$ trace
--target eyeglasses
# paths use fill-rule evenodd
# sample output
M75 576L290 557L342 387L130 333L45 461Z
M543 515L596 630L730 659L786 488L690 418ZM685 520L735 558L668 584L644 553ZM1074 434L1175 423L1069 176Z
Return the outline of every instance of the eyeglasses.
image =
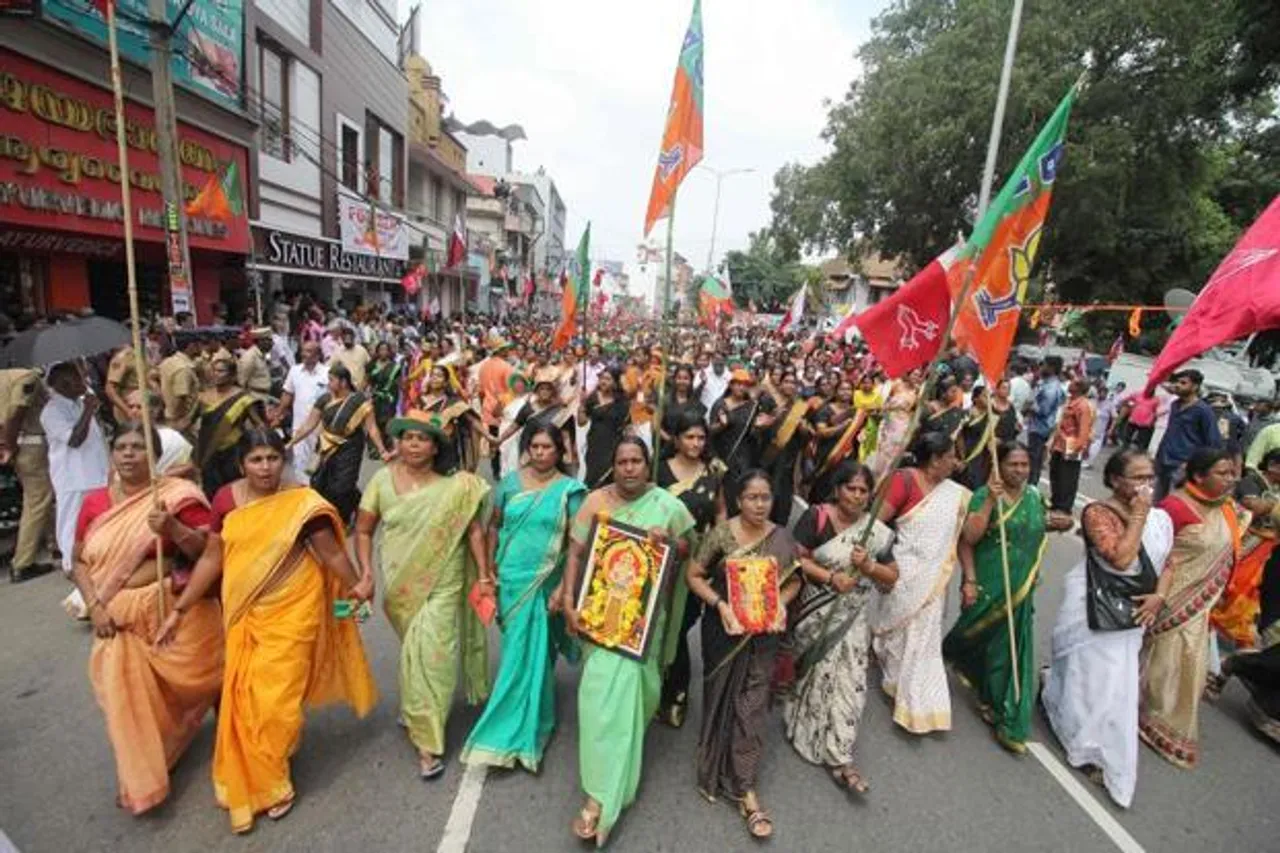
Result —
M1154 483L1158 478L1153 474L1149 475L1134 476L1124 475L1120 478L1137 483Z

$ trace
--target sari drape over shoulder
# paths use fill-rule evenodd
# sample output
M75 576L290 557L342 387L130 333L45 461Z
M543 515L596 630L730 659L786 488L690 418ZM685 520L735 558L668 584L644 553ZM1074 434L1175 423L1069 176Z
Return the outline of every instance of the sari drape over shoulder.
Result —
M464 599L479 575L467 545L468 528L481 509L490 487L472 473L460 471L402 496L395 493L391 467L381 469L370 482L361 509L379 514L382 534L381 561L385 613L401 641L399 672L401 714L410 738L419 751L438 756L445 754L445 728L457 681L458 662L461 655L463 684L467 701L475 705L489 696L486 630Z
M82 546L82 559L95 593L118 630L113 638L94 638L88 672L98 702L103 711L116 762L120 804L137 815L161 803L169 793L169 771L195 735L218 694L223 672L223 634L217 601L203 598L187 611L169 644L157 650L152 643L160 625L157 596L164 595L167 612L176 600L169 580L140 587L125 588L131 576L152 553L156 540L146 521L153 504L148 490L118 502L95 519L86 530ZM186 480L165 478L159 481L160 498L174 515L191 504L207 505L198 487Z
M583 483L565 476L538 490L525 490L517 472L502 479L493 502L502 512L497 558L502 654L493 692L481 716L473 728L462 751L462 762L511 768L518 763L531 772L537 772L544 749L555 727L555 662L559 652L575 658L577 650L564 631L563 616L548 614L549 593L559 584L565 562L568 527L587 493Z
M244 391L237 391L203 413L200 420L200 427L195 456L199 468L206 495L211 498L224 485L241 477L239 469L238 448L245 420L253 409L261 404L259 399Z
M341 580L324 570L306 541L311 525L328 524L344 548L344 524L333 507L311 488L294 488L242 505L225 516L222 532L224 551L222 593L227 642L227 666L218 721L213 768L214 789L219 805L228 811L233 830L242 831L251 826L257 814L294 796L288 760L297 748L302 731L304 707L343 701L362 717L375 705L377 693L356 622L334 618L334 600L340 597Z
M1029 738L1035 691L1034 594L1047 541L1044 506L1038 491L1027 486L1013 507L1001 502L998 518L994 510L986 533L974 547L974 561L979 593L976 604L964 611L943 642L943 654L977 693L980 703L993 711L997 736L1006 744L1023 744ZM1012 603L1018 659L1012 658L1009 640L1001 538L1001 521L1005 530L1011 588L1007 599ZM982 486L969 502L969 512L977 512L987 500L988 486ZM1015 666L1019 675L1020 695L1015 693L1012 675Z
M941 652L941 628L947 583L952 575L957 555L957 542L971 493L951 480L943 480L913 508L896 519L897 544L894 551L900 574L892 593L878 599L872 627L874 651L882 669L884 691L894 699L894 721L913 734L950 730L951 719L949 692Z
M333 505L345 524L349 521L360 499L358 483L365 442L364 420L373 410L373 404L361 392L352 392L340 401L334 400L327 393L317 400L316 405L321 411L321 424L316 467L311 479L311 486Z
M583 791L602 806L598 829L608 833L625 807L634 801L640 784L645 731L657 708L661 690L660 657L667 625L665 606L654 618L654 634L644 661L636 661L615 652L588 644L578 694L579 740L579 766ZM612 519L646 529L663 527L674 540L685 537L694 526L694 520L680 499L655 486L638 499L609 511ZM572 537L578 543L587 543L591 521L581 511L573 524Z
M1139 720L1140 737L1159 754L1179 767L1192 768L1198 760L1198 711L1208 672L1209 613L1225 589L1238 553L1238 520L1231 504L1214 505L1202 502L1181 490L1166 500L1182 501L1201 521L1178 528L1165 572L1173 572L1174 581L1154 625L1149 630L1141 653L1142 693Z

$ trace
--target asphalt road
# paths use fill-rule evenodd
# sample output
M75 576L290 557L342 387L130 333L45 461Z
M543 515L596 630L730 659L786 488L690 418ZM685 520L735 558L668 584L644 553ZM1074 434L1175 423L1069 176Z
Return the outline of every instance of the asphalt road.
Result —
M58 605L66 583L55 575L17 586L0 586L0 829L24 853L51 851L345 851L353 850L550 851L579 849L568 827L582 800L577 784L576 672L565 666L558 673L560 724L538 777L520 771L470 775L454 762L439 782L420 782L413 750L395 722L397 642L381 614L363 628L382 698L371 716L360 721L341 708L312 712L292 768L300 799L292 814L278 824L263 819L248 837L232 837L225 814L215 806L211 786L212 717L175 770L171 800L151 814L137 819L116 808L113 761L85 672L91 632L67 620ZM1040 717L1036 718L1033 754L1018 759L999 749L974 711L971 695L953 682L954 727L948 734L917 739L894 727L879 691L869 700L859 739L859 765L871 778L872 792L856 800L835 787L825 772L800 760L782 738L780 719L771 731L759 792L776 820L774 850L1053 851L1125 851L1280 850L1280 802L1277 751L1246 724L1243 689L1232 683L1220 702L1201 711L1203 762L1194 772L1179 771L1143 747L1136 800L1131 811L1116 810L1104 794L1061 763L1061 751ZM754 849L739 817L727 805L707 805L694 791L693 762L700 708L695 695L688 724L678 732L656 724L649 732L640 798L615 829L609 848L618 851L717 851ZM1057 535L1051 544L1038 600L1037 653L1044 660L1065 573L1081 554L1078 538ZM447 734L455 754L477 712L459 704ZM1090 496L1102 494L1097 478L1087 472L1081 489Z

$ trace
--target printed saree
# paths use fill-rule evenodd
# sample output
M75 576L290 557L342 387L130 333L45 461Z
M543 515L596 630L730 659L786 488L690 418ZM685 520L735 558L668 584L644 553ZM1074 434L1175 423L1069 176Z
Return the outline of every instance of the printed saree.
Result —
M1150 628L1141 654L1142 673L1139 733L1143 741L1172 763L1189 770L1198 760L1198 709L1208 674L1209 634L1209 613L1227 584L1238 550L1238 519L1231 503L1200 501L1185 487L1170 498L1180 500L1200 518L1200 522L1183 526L1177 533L1165 572L1173 572L1174 580L1154 625Z
M125 584L151 553L156 541L146 521L152 506L151 492L145 491L117 503L96 518L87 528L82 545L82 559L95 593L118 630L112 638L94 638L89 664L89 675L97 701L103 712L116 763L120 805L137 815L163 802L169 793L169 770L187 748L217 696L223 673L223 634L217 601L204 598L187 611L170 643L158 650L152 643L160 624L158 605L159 583L126 589ZM175 515L189 504L206 504L198 487L186 480L165 478L159 481L160 498ZM167 613L176 599L167 577L162 586Z
M1027 487L1012 507L1001 501L983 538L974 546L974 560L979 592L976 604L964 611L943 642L943 655L978 695L979 704L993 713L996 737L1015 750L1029 738L1034 698L1036 659L1034 651L1034 594L1047 541L1044 507L1037 490ZM1013 660L1009 641L1000 526L1004 526L1011 589L1008 599L1012 604L1018 656ZM972 496L968 511L977 512L986 501L989 487L983 486ZM1020 692L1014 690L1012 671L1017 668Z
M951 720L949 692L941 652L941 628L947 583L953 572L960 527L967 510L970 491L952 481L944 479L914 508L896 519L897 544L894 550L900 575L892 593L879 598L873 620L873 648L882 670L882 688L894 701L894 721L914 734L949 730Z
M224 518L222 595L226 637L226 666L213 761L214 791L219 805L228 811L233 831L249 830L256 815L295 796L288 761L300 743L305 707L344 702L363 718L372 708L378 696L356 623L334 618L334 600L340 596L341 582L320 565L306 541L310 524L328 523L343 548L343 523L332 506L311 488L290 488L238 507Z
M576 658L576 651L565 634L562 617L548 614L548 596L560 581L565 561L568 527L587 492L582 482L564 476L538 490L525 490L517 471L505 477L497 487L494 502L503 514L497 553L499 621L502 631L502 655L492 693L484 711L473 728L462 751L462 762L510 768L520 764L531 772L537 772L545 748L555 727L555 662L559 651Z
M904 381L898 381L892 388L884 409L883 416L878 430L876 448L868 462L878 481L886 472L910 440L909 430L912 410L915 406L918 395L918 390Z
M445 728L456 685L460 655L465 693L468 703L477 704L489 695L485 628L464 599L479 575L467 547L468 526L478 516L490 487L472 473L459 472L404 495L395 495L390 468L383 468L370 483L362 508L372 511L376 500L382 533L381 570L385 592L384 609L401 643L399 674L401 715L411 740L419 751L438 756L445 754Z
M654 634L645 661L636 661L607 649L587 644L578 693L579 740L579 766L583 791L602 806L598 829L608 833L625 807L635 801L641 777L645 731L657 708L661 690L660 657L666 625L665 612L655 616ZM653 486L641 498L610 510L612 519L645 529L661 526L675 540L685 537L695 524L684 503L664 490ZM575 542L586 544L593 519L583 509L574 520L572 535Z

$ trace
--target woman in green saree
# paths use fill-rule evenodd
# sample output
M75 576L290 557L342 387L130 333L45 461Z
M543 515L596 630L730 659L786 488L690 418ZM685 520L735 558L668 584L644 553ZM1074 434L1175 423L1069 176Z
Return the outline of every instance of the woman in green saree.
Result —
M457 680L459 655L467 700L474 705L489 695L485 628L474 611L466 605L468 593L475 585L481 597L493 597L495 584L479 516L490 487L467 471L444 475L440 468L441 451L448 439L438 418L418 410L390 421L389 432L400 440L397 460L375 473L362 498L356 524L356 553L362 572L368 574L373 564L373 535L382 526L381 564L385 611L401 642L399 669L401 721L418 753L422 779L435 779L444 771L445 728Z
M502 655L491 698L470 733L460 756L465 764L511 768L519 764L536 774L546 745L555 727L555 664L558 652L575 659L577 649L568 642L561 618L547 611L552 590L559 584L568 547L569 526L585 498L586 486L565 474L563 434L553 424L543 424L533 428L528 445L529 464L505 476L496 488L493 513L488 529L488 548L497 571L499 624L502 630Z
M662 680L660 666L668 607L664 604L655 613L646 657L639 662L608 648L587 645L578 694L579 740L579 768L586 801L572 828L578 838L604 845L623 808L634 802L640 782L645 731L659 704ZM586 561L592 524L598 514L647 530L654 541L674 544L679 561L688 556L688 535L696 523L679 498L649 482L651 459L647 446L636 436L625 436L618 444L613 455L614 483L589 494L573 521L569 559L560 587L549 605L564 611L570 633L576 635L582 627L575 599L578 581Z
M943 641L943 656L977 693L982 718L994 727L996 742L1011 752L1022 755L1029 734L1035 695L1036 659L1034 649L1034 593L1047 540L1046 532L1071 528L1071 517L1047 511L1037 489L1027 487L1031 458L1023 445L1008 441L997 448L997 475L972 495L958 550L963 573L961 616ZM1017 661L1012 659L1006 602L1012 602ZM1007 545L1010 591L1006 594L1003 563ZM1015 690L1013 675L1016 666L1020 690Z

